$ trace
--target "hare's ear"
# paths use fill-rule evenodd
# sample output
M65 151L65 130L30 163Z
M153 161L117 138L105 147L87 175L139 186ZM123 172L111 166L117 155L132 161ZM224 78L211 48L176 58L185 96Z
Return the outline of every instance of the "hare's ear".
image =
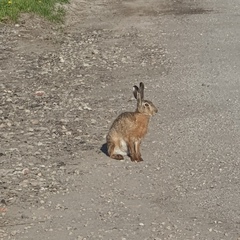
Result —
M144 98L144 86L143 82L140 82L139 89L139 91L141 98L142 101Z
M135 98L137 101L137 109L139 109L142 104L142 101L140 92L138 87L136 86L134 86L133 89L133 94Z
M137 99L139 98L138 94L139 96L139 88L137 86L133 86L133 94L136 100Z

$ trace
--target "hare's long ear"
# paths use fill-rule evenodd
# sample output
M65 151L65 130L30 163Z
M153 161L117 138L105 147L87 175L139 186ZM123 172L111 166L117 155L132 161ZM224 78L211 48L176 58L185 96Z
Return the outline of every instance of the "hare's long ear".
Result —
M139 91L141 98L142 101L144 98L144 86L143 82L140 82L139 89Z
M133 86L133 94L135 98L137 101L137 109L139 109L142 103L141 95L138 87L137 86Z
M139 88L137 86L133 86L133 94L136 100L137 99L138 99L139 92Z

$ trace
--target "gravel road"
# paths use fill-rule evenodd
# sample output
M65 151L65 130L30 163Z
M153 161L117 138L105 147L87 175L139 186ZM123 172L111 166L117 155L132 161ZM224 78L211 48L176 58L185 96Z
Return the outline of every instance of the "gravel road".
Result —
M239 18L240 8L239 1L209 0L91 0L73 0L67 8L68 13L65 25L56 26L34 16L23 15L17 25L0 25L0 240L20 240L24 239L39 240L164 240L212 239L240 240L240 170L239 166L240 126L240 94L239 41L240 37ZM132 86L142 81L146 84L145 96L155 104L159 111L151 120L148 133L141 146L143 162L134 164L128 157L123 162L110 159L105 153L105 137L112 122L120 112L134 110L137 104L132 95Z

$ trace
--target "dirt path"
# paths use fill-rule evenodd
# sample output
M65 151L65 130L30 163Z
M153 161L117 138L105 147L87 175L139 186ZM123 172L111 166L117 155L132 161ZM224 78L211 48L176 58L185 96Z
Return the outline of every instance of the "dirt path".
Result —
M220 1L194 1L134 0L130 1L96 0L92 1L74 0L68 8L67 24L59 28L36 18L24 16L19 24L12 26L0 25L0 207L0 239L64 240L103 239L139 240L182 239L240 239L239 144L239 76L237 48L240 32L235 20L238 9L234 1L230 4ZM135 164L128 159L119 162L110 159L100 150L105 141L105 136L112 121L122 111L135 109L135 102L132 96L132 86L143 80L146 87L146 97L153 101L159 109L159 114L152 119L148 135L142 145L143 163Z

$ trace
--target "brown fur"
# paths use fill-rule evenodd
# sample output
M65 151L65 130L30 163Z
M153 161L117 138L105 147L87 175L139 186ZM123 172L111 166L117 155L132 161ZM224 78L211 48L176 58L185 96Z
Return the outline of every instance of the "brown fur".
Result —
M140 151L140 147L141 141L146 134L147 133L149 120L152 115L157 112L157 108L153 104L152 102L143 99L143 95L144 87L143 83L140 83L140 88L134 86L134 92L133 90L134 95L137 100L137 108L135 112L126 112L119 115L115 120L112 125L106 138L109 156L114 159L121 160L123 159L123 152L129 155L132 161L136 161L138 162L143 161L141 157Z

